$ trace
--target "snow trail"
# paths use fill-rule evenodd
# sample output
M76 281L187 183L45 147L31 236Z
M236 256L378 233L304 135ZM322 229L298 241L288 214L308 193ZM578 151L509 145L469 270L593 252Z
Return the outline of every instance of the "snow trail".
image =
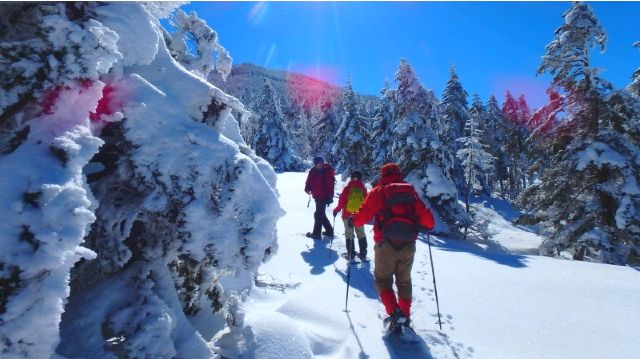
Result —
M330 245L329 240L314 241L303 236L313 226L313 207L306 208L307 197L303 191L306 173L282 173L277 176L281 205L288 212L278 223L279 250L272 260L260 267L260 285L252 290L246 302L247 323L254 331L256 342L255 359L281 358L284 352L293 358L488 358L599 358L603 357L620 358L632 357L637 347L636 333L640 332L640 305L636 299L640 294L640 272L631 268L561 260L531 255L541 239L526 229L511 225L509 221L516 215L505 203L490 199L473 205L490 219L492 228L498 233L490 241L463 241L431 236L432 247L443 326L439 331L427 243L418 241L413 271L413 327L421 339L420 344L408 346L386 338L382 323L385 316L373 283L373 263L352 264L347 313L345 307L347 261L339 256L345 249L342 224L336 221L336 237ZM371 226L366 226L370 255L373 259ZM344 184L339 181L336 187L337 194Z

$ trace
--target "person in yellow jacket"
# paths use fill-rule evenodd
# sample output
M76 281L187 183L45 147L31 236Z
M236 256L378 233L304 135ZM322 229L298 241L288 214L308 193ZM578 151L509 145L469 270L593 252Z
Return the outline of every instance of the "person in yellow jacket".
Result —
M357 236L359 249L358 256L362 262L367 260L367 241L363 226L354 226L349 224L349 219L359 210L367 195L367 190L361 180L362 175L360 171L355 170L350 175L350 180L341 193L337 205L333 211L333 216L336 217L339 212L342 211L342 219L344 224L347 250L347 259L351 261L355 258L356 254L355 249L355 236Z

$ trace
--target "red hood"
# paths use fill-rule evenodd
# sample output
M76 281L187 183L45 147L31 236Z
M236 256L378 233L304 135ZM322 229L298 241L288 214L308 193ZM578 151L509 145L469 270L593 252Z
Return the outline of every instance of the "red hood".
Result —
M403 177L399 174L390 174L392 175L387 175L381 178L381 179L378 184L379 185L386 185L392 183L402 183L404 182Z

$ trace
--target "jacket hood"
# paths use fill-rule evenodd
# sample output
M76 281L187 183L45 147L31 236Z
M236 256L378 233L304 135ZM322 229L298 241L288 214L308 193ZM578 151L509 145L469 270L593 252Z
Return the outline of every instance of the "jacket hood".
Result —
M403 183L404 181L402 175L398 174L391 174L382 177L379 182L378 185L384 185L392 183Z

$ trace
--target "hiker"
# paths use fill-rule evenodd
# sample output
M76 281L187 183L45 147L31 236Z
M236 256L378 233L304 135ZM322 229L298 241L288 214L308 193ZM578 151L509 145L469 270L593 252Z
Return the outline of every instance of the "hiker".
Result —
M358 240L359 251L358 256L361 261L367 261L367 241L364 229L364 226L357 226L349 225L348 220L359 210L367 195L367 190L361 180L362 175L361 172L356 170L350 174L350 180L341 193L337 205L333 211L333 216L336 217L339 212L342 211L342 218L344 225L347 251L346 256L349 261L354 260L356 256L354 238L354 229Z
M333 201L335 178L335 173L333 169L329 164L325 164L322 157L316 156L314 159L314 166L309 172L305 186L305 192L312 195L315 201L316 207L314 214L314 223L313 232L308 232L305 236L315 239L322 239L321 234L329 237L333 237L334 233L333 229L326 215L325 210ZM322 227L326 230L321 233Z
M372 189L359 211L352 217L352 222L356 227L366 224L375 216L374 231L374 238L375 268L374 272L375 282L381 301L393 325L410 325L410 310L412 302L412 288L411 273L416 247L417 234L434 228L434 218L432 214L420 198L412 185L403 181L402 173L399 166L394 163L388 163L381 167L381 179L377 186ZM394 277L397 290L398 300L393 289Z

